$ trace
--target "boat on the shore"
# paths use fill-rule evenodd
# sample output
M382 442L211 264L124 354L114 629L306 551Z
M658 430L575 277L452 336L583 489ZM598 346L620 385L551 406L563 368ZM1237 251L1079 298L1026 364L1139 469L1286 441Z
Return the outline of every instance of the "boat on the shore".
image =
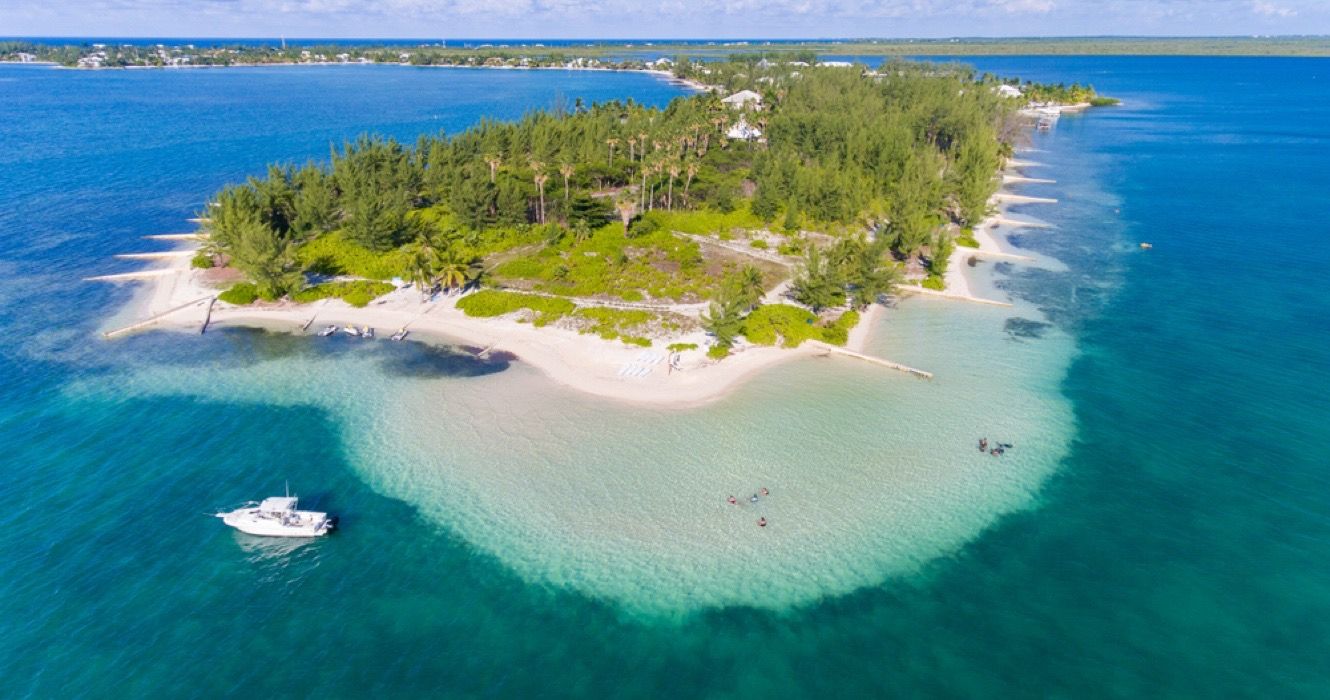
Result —
M332 335L336 333L339 328L335 325L329 325L316 334L320 337L327 337Z
M298 510L298 498L293 496L267 498L260 502L251 502L236 510L215 514L227 525L247 534L268 537L316 537L328 534L336 525L337 519L321 512Z
M367 339L371 339L374 338L374 329L370 327L366 326L360 330L360 336Z
M389 338L393 341L402 341L408 336L409 332L404 326L395 333Z
M348 324L341 330L345 333L354 337L360 337L361 331L356 327L352 325Z

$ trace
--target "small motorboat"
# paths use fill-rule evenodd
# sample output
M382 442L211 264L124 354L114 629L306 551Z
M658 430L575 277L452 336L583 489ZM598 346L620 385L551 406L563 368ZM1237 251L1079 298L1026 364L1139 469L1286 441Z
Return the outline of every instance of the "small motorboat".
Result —
M227 525L249 535L272 537L316 537L328 534L336 525L337 519L321 512L298 510L298 498L290 495L283 497L271 497L257 503L251 502L236 510L215 514Z
M1153 247L1151 243L1145 242L1141 242L1139 245L1140 248L1144 250L1149 250Z
M352 325L347 325L341 329L343 332L354 337L360 337L361 333L359 329Z
M360 332L360 336L367 339L372 339L374 336L374 332L373 328L367 326L362 328Z
M404 326L395 333L389 338L393 341L402 341L408 336L409 332Z
M335 325L329 325L316 334L320 337L327 337L332 335L336 333L339 328Z

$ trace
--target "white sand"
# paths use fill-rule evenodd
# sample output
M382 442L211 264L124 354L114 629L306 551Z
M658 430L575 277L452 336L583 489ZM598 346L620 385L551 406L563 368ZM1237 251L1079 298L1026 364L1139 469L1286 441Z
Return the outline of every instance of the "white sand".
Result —
M472 346L513 354L560 384L597 396L664 407L684 408L718 400L755 374L785 361L822 354L811 345L795 349L742 345L720 363L705 357L706 334L698 332L657 342L649 349L553 327L536 328L513 317L471 318L456 308L457 296L442 296L438 301L422 303L419 293L408 287L393 292L360 309L334 299L304 305L287 302L239 307L218 301L212 310L210 328L229 326L255 327L299 333L308 321L315 319L306 332L312 334L330 324L373 327L381 340L405 325L410 331L410 339ZM173 259L166 267L173 273L140 281L146 285L127 313L117 314L117 325L128 325L217 292L185 258ZM206 303L172 312L151 327L198 332L207 309ZM639 361L647 350L662 358L668 357L667 345L676 342L698 344L698 349L680 353L680 370L672 370L664 358L651 365ZM870 309L851 333L848 349L863 350L877 316L877 308ZM651 367L649 375L624 378L619 373L626 366Z

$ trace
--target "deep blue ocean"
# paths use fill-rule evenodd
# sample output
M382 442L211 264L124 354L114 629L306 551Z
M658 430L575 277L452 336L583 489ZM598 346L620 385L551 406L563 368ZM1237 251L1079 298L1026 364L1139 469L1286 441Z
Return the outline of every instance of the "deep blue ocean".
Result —
M133 290L79 281L85 276L135 268L109 256L146 249L143 234L177 232L219 186L257 172L268 162L327 158L330 146L369 130L406 140L577 98L665 103L680 91L641 74L344 67L85 72L0 65L0 448L0 697L466 696L1005 697L1328 697L1330 681L1330 274L1330 62L1320 59L1100 57L965 58L982 70L1044 81L1089 82L1125 104L1066 118L1021 154L1058 183L1021 188L1061 203L1017 212L1055 225L1018 235L1015 243L1063 261L1066 271L1003 268L1005 291L1035 303L1076 341L1077 355L1059 389L1074 408L1076 433L1069 453L1030 509L1006 516L955 554L929 562L923 573L781 612L734 606L667 620L640 619L572 591L529 583L409 505L369 488L349 463L335 418L314 408L163 397L88 398L81 385L113 386L145 365L190 371L342 350L291 336L232 331L197 336L151 333L107 343L96 332ZM276 473L301 486L301 500L343 514L344 531L316 545L286 549L239 538L205 515L209 509L281 488ZM412 345L382 351L396 374L478 376L499 369Z

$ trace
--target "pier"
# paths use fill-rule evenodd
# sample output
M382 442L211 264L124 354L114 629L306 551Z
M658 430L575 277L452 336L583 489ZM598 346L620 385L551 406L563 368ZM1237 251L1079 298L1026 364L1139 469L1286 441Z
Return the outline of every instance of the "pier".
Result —
M131 272L96 276L84 278L85 281L119 282L144 280L176 274L178 270L165 268L161 269L153 269Z
M910 374L917 377L931 380L934 376L931 372L911 367L903 364L853 351L819 341L809 340L807 343L824 350L831 354L835 354L849 357Z
M902 285L898 287L900 292L916 294L959 301L963 301L1008 308L1014 307L1011 303L997 300L933 290L913 285Z
M174 241L198 241L207 240L208 235L200 233L172 233L168 234L155 234L142 236L145 239L151 240Z
M117 259L132 260L165 260L186 258L190 258L195 255L195 251L191 250L177 250L173 251L162 251L142 253L133 253L117 254L112 257Z
M998 203L1017 204L1055 204L1059 201L1053 198L1037 197L1004 193L994 195L993 200Z
M180 305L146 319L121 328L103 333L105 338L110 339L124 335L154 325L164 318L179 311L198 305L204 302L209 302L208 313L208 318L204 321L204 330L210 317L212 304L215 300L216 296L207 296Z
M1055 180L1043 178L1036 178L1013 175L1003 175L1003 182L1009 184L1056 184Z

